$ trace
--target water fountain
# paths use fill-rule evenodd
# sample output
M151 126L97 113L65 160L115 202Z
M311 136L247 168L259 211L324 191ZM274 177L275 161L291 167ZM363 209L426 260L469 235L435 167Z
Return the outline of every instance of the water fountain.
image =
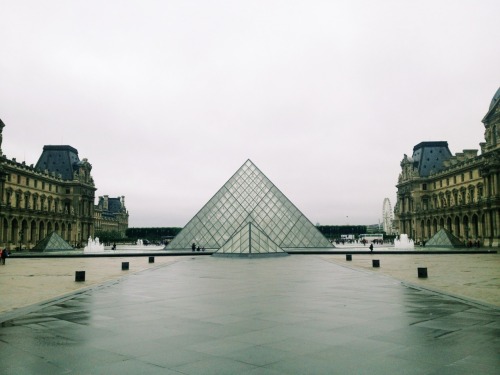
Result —
M101 244L98 237L95 237L95 239L92 239L92 237L89 237L87 246L84 247L84 253L88 253L103 252L104 250L104 244Z
M142 239L138 239L136 243L136 244L138 247L142 247L144 246L143 241Z
M400 238L394 241L394 248L397 249L414 249L414 241L410 239L409 239L407 234L402 234L398 237Z

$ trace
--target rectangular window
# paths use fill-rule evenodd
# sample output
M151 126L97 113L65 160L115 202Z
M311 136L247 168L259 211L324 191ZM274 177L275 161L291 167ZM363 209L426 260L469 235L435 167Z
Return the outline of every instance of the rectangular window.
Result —
M436 189L436 181L434 181L433 186L434 189Z
M440 187L444 186L443 185L443 181L441 179L440 181Z
M26 186L28 186L28 188L30 184L30 180L27 176L26 181Z
M46 182L42 181L42 185L41 189L44 190L45 190L45 183Z
M464 175L462 172L461 177L461 182L464 182L465 178L464 179Z
M422 185L422 190L427 190L427 184L425 183L423 184Z
M449 178L447 178L446 181L446 185L449 186Z
M34 180L34 187L37 188L38 186L38 180Z
M457 179L455 175L453 178L454 182L455 185L457 183Z
M473 171L471 171L473 170L469 171L469 179L473 179Z
M17 184L21 184L21 176L19 175L17 175Z

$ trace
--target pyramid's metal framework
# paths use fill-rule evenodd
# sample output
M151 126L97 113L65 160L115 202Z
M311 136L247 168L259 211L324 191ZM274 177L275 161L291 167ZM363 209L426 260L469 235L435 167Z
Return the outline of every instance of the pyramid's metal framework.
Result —
M432 238L427 241L426 246L429 247L439 247L450 248L465 247L465 245L458 237L454 236L451 232L444 228L441 228Z
M75 249L69 244L54 231L53 231L43 239L36 244L30 251L36 252L53 251L69 251Z
M274 243L282 249L293 248L332 248L331 244L317 229L288 199L251 161L247 160L238 170L189 222L167 247L167 249L190 249L193 243L207 249L220 249L247 223L254 223Z
M289 255L276 244L254 223L249 222L244 224L245 225L219 249L214 255L234 255L247 256L270 255Z

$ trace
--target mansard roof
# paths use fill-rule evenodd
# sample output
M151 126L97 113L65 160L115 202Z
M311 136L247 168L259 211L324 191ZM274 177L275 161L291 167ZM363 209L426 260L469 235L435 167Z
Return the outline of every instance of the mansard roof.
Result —
M500 99L500 87L496 92L491 101L489 109L491 110L494 106Z
M43 151L35 167L35 169L42 171L47 170L50 172L54 172L62 175L63 180L72 180L74 171L80 162L78 155L78 151L74 148L68 145L45 145Z
M417 144L413 149L413 153L412 157L414 165L417 170L420 177L427 177L432 173L438 172L444 169L443 162L453 156L452 155L448 147L448 143L445 141L427 141Z
M494 113L495 108L499 105L500 101L500 87L496 92L491 101L488 111L484 117L482 121L484 123L488 121L488 119L487 119L491 113Z
M118 213L122 211L123 207L120 198L109 198L108 201L108 211L114 213Z
M120 197L113 198L106 196L107 198L107 210L106 212L110 214L114 214L119 213L125 211L125 208L123 203ZM105 197L100 195L98 204L101 208L105 205L104 204Z

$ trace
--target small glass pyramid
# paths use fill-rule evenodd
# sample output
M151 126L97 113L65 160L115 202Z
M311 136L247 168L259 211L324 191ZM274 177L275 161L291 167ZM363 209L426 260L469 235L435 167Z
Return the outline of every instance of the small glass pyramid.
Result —
M247 223L213 255L238 255L242 256L263 255L289 255L276 244L256 225L251 223Z
M253 223L273 242L282 249L293 248L332 248L331 244L317 229L288 199L251 161L247 160L238 170L188 223L166 248L169 249L191 249L192 244L209 249L220 249L246 223Z
M43 239L36 244L31 251L37 252L52 251L65 251L74 250L74 248L70 245L63 239L54 231L53 231Z
M451 248L460 247L465 247L464 243L445 228L441 228L426 244L427 247L447 247Z

